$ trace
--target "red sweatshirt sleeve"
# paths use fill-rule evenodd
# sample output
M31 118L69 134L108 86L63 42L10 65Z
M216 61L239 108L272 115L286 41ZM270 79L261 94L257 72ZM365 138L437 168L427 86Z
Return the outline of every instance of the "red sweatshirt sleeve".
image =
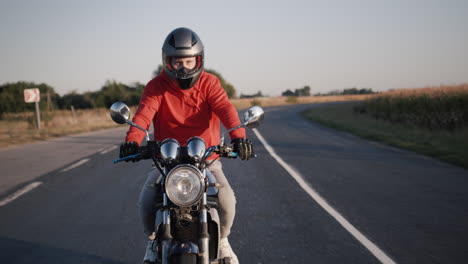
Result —
M136 124L148 130L155 115L158 111L160 104L160 96L157 94L161 91L158 91L155 79L154 79L148 83L145 88L142 96L139 103L138 109L132 121ZM141 130L134 127L130 127L126 137L126 142L135 142L140 145L146 134Z
M225 128L229 129L238 125L241 123L238 116L238 113L236 109L229 100L227 94L220 84L220 82L217 78L213 76L213 81L209 91L208 101L212 110L220 119ZM240 128L230 132L230 136L231 140L238 138L246 138L245 128Z

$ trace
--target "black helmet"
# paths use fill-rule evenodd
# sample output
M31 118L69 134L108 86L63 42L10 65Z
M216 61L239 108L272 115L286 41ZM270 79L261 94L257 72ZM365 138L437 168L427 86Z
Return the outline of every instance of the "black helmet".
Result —
M192 88L199 78L203 70L204 58L204 47L200 39L196 33L187 28L177 28L170 33L165 40L162 49L162 57L164 69L168 75L178 81L180 88L187 89ZM196 66L192 69L183 68L178 70L173 69L171 62L171 58L184 57L192 57L196 57Z

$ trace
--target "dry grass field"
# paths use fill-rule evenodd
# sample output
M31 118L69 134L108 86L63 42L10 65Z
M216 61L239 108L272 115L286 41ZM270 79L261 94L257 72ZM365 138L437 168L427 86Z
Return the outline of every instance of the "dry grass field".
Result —
M34 113L5 114L2 121L0 119L0 147L4 147L12 145L33 142L51 138L109 128L119 126L110 119L108 109L98 109L76 110L74 116L71 110L58 110L50 112L43 112L41 115L41 131L36 130L36 123ZM252 105L259 105L264 107L305 103L314 103L340 101L363 100L370 96L358 95L356 96L324 96L316 97L312 96L308 97L270 97L246 99L235 99L231 102L240 110L250 107ZM132 113L136 112L136 107L132 107Z
M0 122L0 147L4 147L12 145L39 141L55 137L92 131L119 126L111 120L107 109L91 109L89 110L75 110L75 115L69 110L58 110L50 112L45 112L41 114L41 131L37 130L36 124L35 113L6 114Z
M341 96L318 96L296 97L272 97L250 98L236 99L230 100L236 108L240 110L245 109L253 105L258 105L263 107L274 106L278 106L294 104L322 103L326 102L349 101L364 100L372 97L374 95L345 95Z

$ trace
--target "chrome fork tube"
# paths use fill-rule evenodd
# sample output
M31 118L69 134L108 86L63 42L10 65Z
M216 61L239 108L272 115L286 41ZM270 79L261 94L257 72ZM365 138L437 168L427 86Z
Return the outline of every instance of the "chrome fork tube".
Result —
M208 227L207 206L207 198L206 191L203 195L201 209L199 218L200 223L199 224L200 228L199 247L199 263L202 264L209 264L209 238Z
M163 211L163 220L162 231L163 229L162 238L162 255L161 253L162 259L162 264L169 264L168 260L170 247L172 242L171 228L170 217L170 212L168 208L167 209L168 203L168 199L166 194L164 192L163 199L163 204L165 209Z

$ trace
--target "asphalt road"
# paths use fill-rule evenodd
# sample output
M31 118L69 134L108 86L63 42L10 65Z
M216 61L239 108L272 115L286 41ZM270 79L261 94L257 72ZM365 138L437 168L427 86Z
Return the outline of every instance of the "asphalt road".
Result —
M305 121L298 114L311 105L267 108L264 123L258 130L283 160L287 163L338 212L358 230L397 263L465 263L468 256L468 171L418 155L373 143ZM144 253L144 238L137 214L136 201L151 162L113 164L112 160L117 156L117 149L112 149L124 138L125 128L67 138L66 143L54 141L1 150L0 203L32 182L42 182L37 188L0 207L0 263L139 263ZM274 159L251 131L247 133L253 141L258 158L250 161L226 160L223 164L237 197L237 215L230 239L232 245L242 263L379 263L377 258L303 190L285 169Z

